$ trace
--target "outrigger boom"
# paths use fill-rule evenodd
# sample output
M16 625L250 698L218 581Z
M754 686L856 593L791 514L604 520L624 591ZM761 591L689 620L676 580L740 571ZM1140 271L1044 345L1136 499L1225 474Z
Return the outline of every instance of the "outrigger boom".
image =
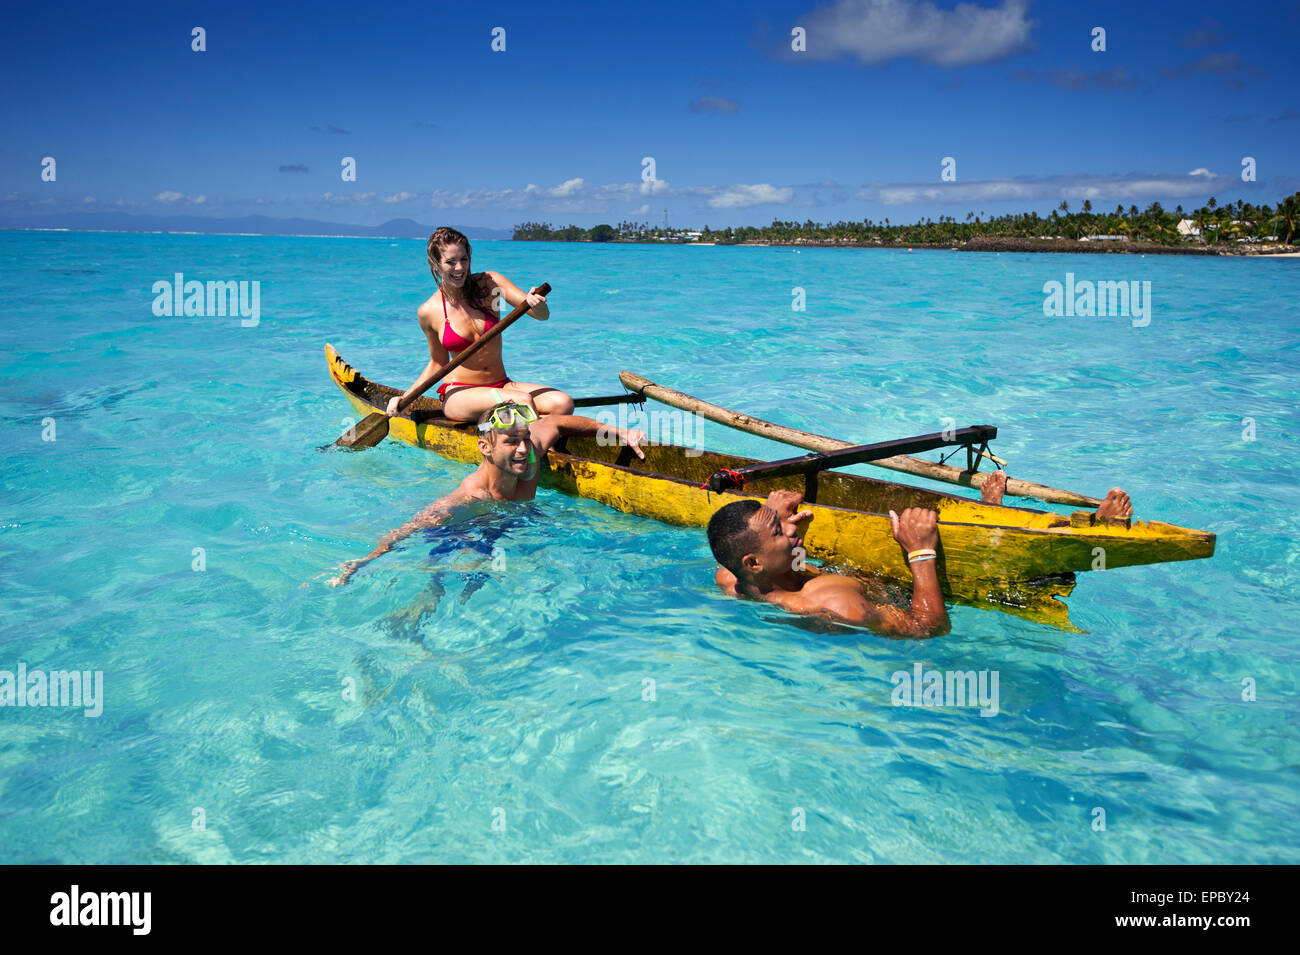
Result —
M728 427L816 452L827 452L853 447L850 443L780 425L707 402L695 397L660 385L634 372L622 371L619 376L622 384L636 393L673 407L694 413ZM1005 463L982 451L978 453L968 452L968 467L964 470L900 454L869 461L874 466L903 472L930 479L978 489L988 475L975 472L978 456L988 456L1001 466ZM1100 499L1075 492L1008 477L1005 494L1078 507L1097 508L1101 503Z
M753 465L737 469L719 469L706 482L706 487L715 492L744 487L749 481L815 472L833 468L871 462L896 455L914 454L949 446L966 446L969 455L986 453L988 442L997 437L997 428L989 425L978 425L959 429L865 445L850 446L837 450Z

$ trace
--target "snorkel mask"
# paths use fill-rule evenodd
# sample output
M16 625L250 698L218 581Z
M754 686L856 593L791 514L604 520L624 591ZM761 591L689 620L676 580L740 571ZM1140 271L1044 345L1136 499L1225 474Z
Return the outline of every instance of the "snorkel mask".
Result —
M510 430L518 423L526 424L537 421L538 415L531 406L508 401L493 408L487 421L478 424L479 431L484 433L494 430ZM528 464L531 466L536 464L538 457L530 439L528 445Z
M506 402L492 409L489 419L476 427L482 432L486 432L494 428L508 430L515 426L517 421L525 424L537 421L538 417L536 412L531 406L510 402Z

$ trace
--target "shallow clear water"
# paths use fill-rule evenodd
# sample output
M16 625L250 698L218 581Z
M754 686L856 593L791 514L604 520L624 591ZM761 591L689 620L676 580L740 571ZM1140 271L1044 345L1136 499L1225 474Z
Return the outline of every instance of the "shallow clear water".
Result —
M1084 574L1069 601L1076 634L979 608L955 607L952 634L923 643L804 626L772 609L715 594L705 537L543 490L535 504L476 517L445 537L414 538L336 592L320 576L453 486L469 469L392 441L364 453L319 453L353 419L323 366L326 340L369 376L404 387L425 362L413 311L432 289L421 241L0 233L0 427L7 452L0 467L0 667L103 670L103 715L58 708L0 707L0 862L513 861L1300 862L1296 516L1298 261L475 243L475 261L526 286L551 281L553 320L512 327L505 354L512 377L561 385L575 394L617 393L620 368L781 423L864 442L990 422L1013 475L1096 494L1121 483L1145 516L1218 533L1214 559ZM151 284L178 271L188 278L261 281L261 320L153 316ZM892 672L924 668L998 672L1000 712L891 706ZM1152 319L1044 317L1042 285L1077 278L1152 282ZM769 457L789 450L710 426L707 447ZM806 290L807 311L791 311L794 288ZM1257 700L1242 702L1242 679L1255 680Z

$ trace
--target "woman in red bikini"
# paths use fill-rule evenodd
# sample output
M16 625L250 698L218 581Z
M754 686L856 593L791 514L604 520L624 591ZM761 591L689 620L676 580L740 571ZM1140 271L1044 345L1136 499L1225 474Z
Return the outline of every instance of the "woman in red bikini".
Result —
M500 321L492 302L497 291L512 308L528 302L531 307L529 314L540 321L550 317L545 298L532 289L526 294L500 273L490 271L474 274L470 272L470 243L462 233L447 226L436 229L428 243L428 262L440 289L418 311L419 324L429 343L430 362L405 394L390 400L386 413L396 415L412 400L408 397L440 372L453 355L466 349ZM575 406L569 394L544 385L511 381L505 372L502 359L501 337L497 337L450 373L455 380L443 380L436 390L447 419L473 421L483 412L507 400L530 405L538 414L570 414Z

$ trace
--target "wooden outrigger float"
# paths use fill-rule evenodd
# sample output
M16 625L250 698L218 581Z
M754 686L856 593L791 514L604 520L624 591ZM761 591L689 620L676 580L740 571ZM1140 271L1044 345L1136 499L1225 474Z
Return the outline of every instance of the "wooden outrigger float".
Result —
M809 556L844 570L900 581L911 580L905 558L891 534L888 512L915 506L939 511L938 575L945 595L959 602L994 607L1071 630L1063 597L1073 589L1075 573L1103 566L1108 569L1149 563L1206 558L1214 553L1215 535L1160 522L1098 519L1086 510L1069 515L982 501L832 470L845 464L895 462L898 442L824 449L831 452L783 462L769 462L666 444L645 444L643 462L627 447L601 444L596 438L565 438L550 454L540 484L568 493L587 497L622 511L682 526L704 526L719 507L737 497L761 498L780 487L802 492L813 517L804 535ZM447 421L436 399L421 397L388 423L390 437L474 466L481 462L475 425ZM366 379L326 344L329 373L359 416L382 413L389 399L402 392ZM987 451L987 441L997 429L978 425L949 436L930 435L906 441L931 447L965 445L972 462ZM640 394L576 400L577 407L645 400ZM735 413L692 399L694 410L716 420ZM624 383L648 394L654 383L624 372ZM728 472L746 478L743 486L726 488ZM972 486L970 473L946 468L966 478L939 477ZM1018 492L1055 489L1020 482ZM833 440L795 432L824 442Z

